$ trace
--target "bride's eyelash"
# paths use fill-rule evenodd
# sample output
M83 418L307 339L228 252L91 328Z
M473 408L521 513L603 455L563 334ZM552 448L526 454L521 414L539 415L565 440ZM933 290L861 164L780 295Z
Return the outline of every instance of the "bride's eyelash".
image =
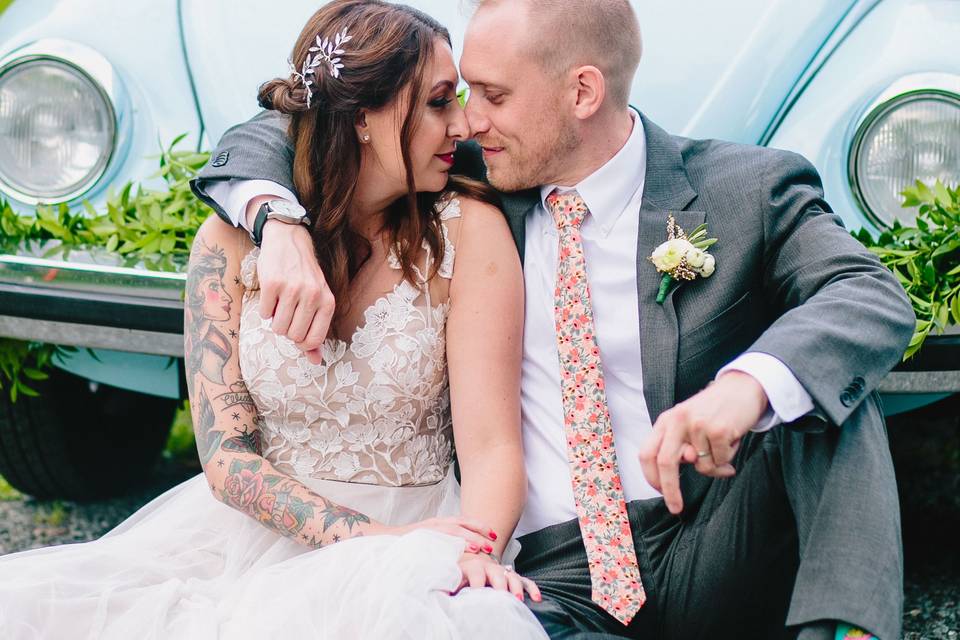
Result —
M428 103L429 106L437 108L441 108L445 107L450 104L454 100L452 98L440 97L432 100Z

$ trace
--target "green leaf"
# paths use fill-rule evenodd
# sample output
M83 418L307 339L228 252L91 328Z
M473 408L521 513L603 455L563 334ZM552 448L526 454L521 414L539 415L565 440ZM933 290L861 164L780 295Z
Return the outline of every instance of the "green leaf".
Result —
M936 199L938 203L945 207L949 206L952 201L951 195L944 184L938 179L935 184L933 190Z
M923 278L926 283L931 286L935 285L936 281L936 270L931 259L924 266L923 274Z
M951 310L951 314L955 325L960 325L960 295L954 295L950 306Z
M25 367L21 370L25 376L33 380L41 381L49 378L48 374L33 368Z
M119 236L116 234L111 235L106 244L106 249L108 252L112 252L116 251L119 241Z
M17 387L20 393L26 396L33 397L39 397L39 393L33 389L22 384L23 383L18 383Z
M937 320L937 325L942 329L949 325L950 307L946 304L942 304L937 307L935 314L934 314Z

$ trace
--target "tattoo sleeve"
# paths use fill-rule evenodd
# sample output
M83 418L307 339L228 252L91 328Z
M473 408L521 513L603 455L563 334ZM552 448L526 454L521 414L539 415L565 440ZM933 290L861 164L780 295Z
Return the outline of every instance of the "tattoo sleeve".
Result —
M364 514L337 504L317 494L295 479L278 471L263 456L261 420L256 404L241 376L239 365L240 307L244 291L239 276L240 250L230 251L220 247L236 245L232 235L242 233L216 220L204 223L194 242L189 265L185 297L184 334L187 383L199 457L213 493L222 502L248 515L269 529L309 547L320 547L345 539L384 530Z

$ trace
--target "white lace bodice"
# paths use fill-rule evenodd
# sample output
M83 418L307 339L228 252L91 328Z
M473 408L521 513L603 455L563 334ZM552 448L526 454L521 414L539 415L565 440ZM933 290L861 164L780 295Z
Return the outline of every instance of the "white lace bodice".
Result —
M453 452L445 342L445 326L450 301L433 299L431 283L412 284L400 276L399 263L391 251L386 261L393 288L370 302L349 341L329 337L324 343L322 363L314 366L288 338L276 335L258 312L259 288L256 271L258 249L251 250L241 262L241 280L245 290L242 301L239 341L239 357L242 376L262 417L263 455L282 471L296 477L395 486L424 485L442 481L452 462ZM453 276L454 251L447 222L460 216L460 202L455 198L442 201L440 217L446 253L436 275L449 281ZM422 277L433 265L428 246L424 245L423 269L417 269Z

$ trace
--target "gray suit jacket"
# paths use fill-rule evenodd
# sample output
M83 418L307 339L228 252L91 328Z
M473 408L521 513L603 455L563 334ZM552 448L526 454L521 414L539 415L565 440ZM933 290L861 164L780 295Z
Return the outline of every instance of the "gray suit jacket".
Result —
M703 388L722 366L746 350L772 354L787 365L814 400L819 416L835 425L842 425L900 359L914 328L914 312L902 288L875 257L850 236L824 200L820 179L813 166L799 155L783 151L711 140L693 140L669 135L643 115L648 161L639 223L637 274L644 394L652 418ZM230 220L205 191L207 181L230 179L269 179L294 191L291 172L293 150L286 133L288 119L274 112L264 112L226 132L192 189L224 218ZM655 303L660 277L647 258L666 237L666 220L671 213L686 231L706 221L710 235L720 240L711 250L717 263L715 275L676 286L662 305ZM525 216L539 201L538 189L502 195L506 216L522 259L525 240ZM483 162L474 144L460 147L455 171L482 178ZM798 428L822 428L823 422L807 416L793 425Z

